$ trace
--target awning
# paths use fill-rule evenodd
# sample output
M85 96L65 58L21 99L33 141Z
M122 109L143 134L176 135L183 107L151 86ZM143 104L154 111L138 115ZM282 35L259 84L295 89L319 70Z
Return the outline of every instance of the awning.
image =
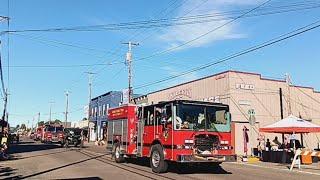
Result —
M297 117L291 115L275 123L271 124L259 129L260 132L279 133L290 133L288 134L295 133L311 133L311 132L315 133L319 132L320 134L320 126L307 121Z

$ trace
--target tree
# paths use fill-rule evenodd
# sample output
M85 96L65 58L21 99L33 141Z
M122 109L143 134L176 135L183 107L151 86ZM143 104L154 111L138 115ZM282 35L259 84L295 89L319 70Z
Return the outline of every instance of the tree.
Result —
M20 129L26 130L26 125L25 124L21 124Z
M20 127L20 125L18 125L17 124L16 129L19 129Z
M62 123L61 120L57 119L55 119L54 122L54 124L61 124Z
M44 121L40 121L38 124L38 126L42 126L46 123Z
M87 119L85 116L82 120L82 121L86 121Z

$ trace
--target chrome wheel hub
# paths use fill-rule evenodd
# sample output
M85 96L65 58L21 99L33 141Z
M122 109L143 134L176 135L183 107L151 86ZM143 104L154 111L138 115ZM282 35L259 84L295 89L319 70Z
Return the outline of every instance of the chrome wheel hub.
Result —
M154 151L152 155L152 163L154 167L158 167L160 163L160 154L156 151Z

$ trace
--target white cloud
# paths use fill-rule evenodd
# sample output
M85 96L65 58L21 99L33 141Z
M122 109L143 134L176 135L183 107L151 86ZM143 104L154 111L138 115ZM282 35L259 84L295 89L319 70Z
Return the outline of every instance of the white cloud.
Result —
M224 16L219 16L222 20L205 23L193 24L191 25L173 26L165 30L158 36L160 40L167 44L168 48L175 47L178 45L186 43L193 39L214 29L226 23L231 20ZM200 6L201 2L191 0L193 1L188 1L178 10L177 17L185 16L187 12L187 16L201 14L211 14L218 13L225 9L225 6L231 7L232 6L240 6L256 4L260 1L258 0L225 0L209 1L204 4ZM210 33L192 42L187 45L178 49L184 49L189 48L207 46L205 45L211 44L217 41L223 40L243 38L247 36L243 33L239 32L238 23L231 23ZM192 12L188 13L191 9L195 9ZM195 7L199 7L196 10Z

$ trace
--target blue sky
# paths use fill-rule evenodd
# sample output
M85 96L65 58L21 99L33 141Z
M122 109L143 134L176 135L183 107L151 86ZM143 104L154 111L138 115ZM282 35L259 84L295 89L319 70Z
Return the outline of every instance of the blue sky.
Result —
M92 32L30 32L10 35L10 65L67 65L104 63L124 60L127 47L120 43L132 40L141 44L134 48L134 58L141 58L188 41L228 21L228 19L209 23L142 30L128 30ZM20 1L16 0L10 0L11 29L39 29L57 27L67 27L93 25L176 17L225 12L226 11L252 8L265 1L244 0L240 1L234 0L181 0L171 1L167 0L157 1L140 0L136 1L125 1L71 0L67 1L39 0ZM10 68L10 84L9 122L14 125L30 120L30 126L32 118L38 112L42 112L41 120L48 120L49 101L54 101L52 108L54 118L63 119L64 115L65 100L64 91L70 90L70 119L75 122L85 116L83 106L87 103L88 92L86 71L91 71L99 73L94 76L93 97L111 90L121 90L127 87L127 72L123 64L109 66L50 68ZM134 86L170 76L241 50L315 21L320 18L320 8L316 8L302 11L240 19L188 45L168 53L135 63L134 68ZM319 72L320 30L316 29L297 37L253 53L239 57L227 63L216 66L164 83L137 90L135 93L145 93L229 69L261 73L264 76L281 78L286 73L290 74L294 84L314 87L316 90L320 90ZM6 36L1 36L3 65L7 65L7 45ZM0 0L0 15L8 16L7 7L7 0ZM303 2L302 0L286 1L275 0L268 4L275 6L288 3ZM51 41L73 44L86 48L77 48L56 44ZM6 30L5 22L0 22L0 31ZM7 78L7 67L4 71L5 79ZM315 3L320 1L305 1ZM110 52L116 52L113 56Z

